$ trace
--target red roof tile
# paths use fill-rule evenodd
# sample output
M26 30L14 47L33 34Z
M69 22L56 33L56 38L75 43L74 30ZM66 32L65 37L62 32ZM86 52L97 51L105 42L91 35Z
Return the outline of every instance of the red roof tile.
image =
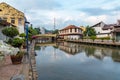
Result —
M71 29L73 29L77 28L82 29L74 25L70 25L60 30Z

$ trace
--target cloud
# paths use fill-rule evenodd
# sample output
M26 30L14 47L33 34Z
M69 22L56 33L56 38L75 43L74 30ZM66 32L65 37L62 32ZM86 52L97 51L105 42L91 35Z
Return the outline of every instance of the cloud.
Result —
M82 11L90 15L112 15L113 11L114 12L120 11L120 6L118 6L116 7L111 9L99 8L87 8L79 9Z
M68 25L73 24L77 26L83 25L83 26L95 24L100 21L104 21L109 23L117 21L115 20L120 17L118 14L120 13L120 11L119 0L111 0L113 1L107 0L93 0L95 1L87 0L68 0L70 1L66 0L1 0L0 2L4 1L5 2L9 4L19 10L25 13L26 16L29 22L30 21L36 28L36 26L40 26L44 27L48 29L53 29L53 24L54 26L53 20L55 16L56 20L56 28L59 29L63 28Z
M99 22L102 21L106 22L106 21L108 17L107 15L102 15L98 16L90 16L84 20L86 23L89 23L89 25L94 25L94 24Z

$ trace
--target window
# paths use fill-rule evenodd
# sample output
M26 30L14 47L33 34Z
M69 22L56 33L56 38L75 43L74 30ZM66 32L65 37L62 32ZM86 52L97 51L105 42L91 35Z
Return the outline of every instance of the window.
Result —
M77 32L77 29L75 27L75 32Z
M1 12L3 10L1 9L0 9Z
M18 24L21 25L22 25L22 19L20 17L18 20Z
M15 24L15 18L11 18L11 23Z
M3 21L6 21L7 23L7 18L5 17L3 17Z
M70 32L72 32L72 29L70 29Z

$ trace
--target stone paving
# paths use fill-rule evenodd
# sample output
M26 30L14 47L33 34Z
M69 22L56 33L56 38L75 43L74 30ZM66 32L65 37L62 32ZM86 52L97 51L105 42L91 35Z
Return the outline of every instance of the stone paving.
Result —
M35 80L37 80L38 74L37 76L36 65L35 56L34 51L34 47L35 43L34 42L31 46L30 51L30 55L31 57L30 61L31 59L32 69L30 66L29 61L26 56L26 58L23 58L23 63L22 64L14 65L12 63L9 55L6 55L4 58L4 60L0 60L0 80L10 80L13 76L22 75L20 74L24 75L25 79L26 80L32 80L32 76L34 79ZM34 74L31 74L32 73Z
M24 64L13 65L12 63L9 55L8 55L6 56L5 57L5 58L0 67L0 80L10 80L12 76L17 75L19 75L22 69L23 65Z

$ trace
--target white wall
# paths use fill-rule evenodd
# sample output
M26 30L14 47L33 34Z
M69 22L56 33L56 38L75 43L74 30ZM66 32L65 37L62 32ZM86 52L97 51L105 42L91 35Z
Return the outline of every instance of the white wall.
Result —
M80 37L80 35L69 35L68 38L71 39L79 39Z
M20 25L22 26L18 26L17 28L19 32L19 34L24 33L24 26Z
M4 27L0 25L0 40L6 41L4 40L6 40L6 36L2 34L2 30Z
M95 36L100 37L108 37L108 33L111 33L109 32L114 31L110 29L106 30L101 29L103 28L105 24L102 22L100 23L102 24L96 25L95 27L91 27L95 29L97 35ZM106 34L101 34L101 33L105 33ZM109 35L110 37L112 36L110 35Z

